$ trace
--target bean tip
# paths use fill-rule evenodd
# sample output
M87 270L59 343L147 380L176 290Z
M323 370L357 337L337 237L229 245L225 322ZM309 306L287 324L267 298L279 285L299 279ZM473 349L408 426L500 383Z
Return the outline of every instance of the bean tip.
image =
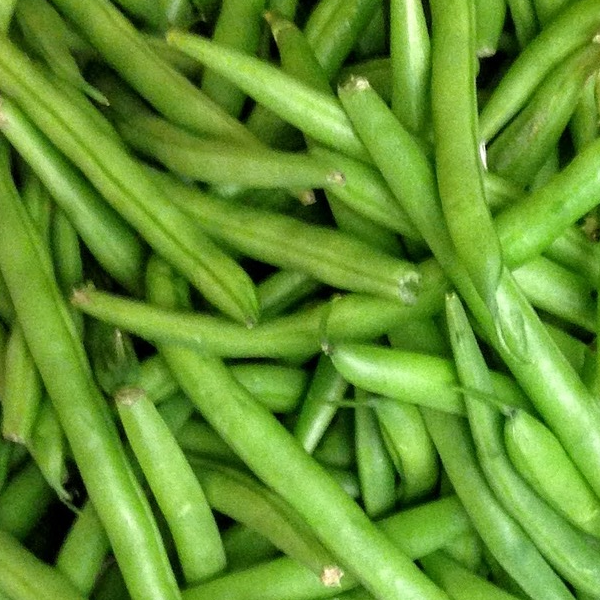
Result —
M412 271L401 277L398 283L398 291L400 299L407 305L411 306L416 304L420 290L422 281L421 275L415 271Z
M302 206L308 206L312 205L316 203L316 196L313 189L308 189L302 191L297 194L297 196Z
M343 186L346 182L346 178L343 172L339 171L340 170L335 170L327 175L327 182L331 184Z
M132 406L145 396L146 392L142 388L136 387L123 387L116 392L114 396L115 403L125 406Z
M371 86L367 78L363 76L354 75L350 75L339 87L340 91L353 92L358 92L365 91L371 88Z
M336 565L328 565L324 566L321 572L320 577L321 582L327 587L341 587L341 580L344 575L344 571L340 567Z
M73 289L70 300L72 304L76 306L88 303L90 300L89 292L93 290L94 288L93 284L86 284L82 286L74 289Z

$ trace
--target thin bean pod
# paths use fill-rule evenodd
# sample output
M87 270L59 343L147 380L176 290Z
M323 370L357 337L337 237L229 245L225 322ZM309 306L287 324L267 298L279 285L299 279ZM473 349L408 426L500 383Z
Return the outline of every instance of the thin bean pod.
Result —
M523 106L547 74L558 64L578 48L592 41L600 26L600 8L594 0L579 0L569 4L546 28L523 50L502 79L483 108L479 124L479 134L484 141L489 142L502 128Z
M110 549L110 544L104 529L92 503L88 500L78 514L63 543L56 559L55 566L79 591L84 596L90 596Z
M119 416L130 444L169 527L174 539L186 582L191 585L215 576L224 569L226 561L217 525L201 485L197 481L187 461L168 428L152 403L141 388L127 387L120 389L115 396Z
M17 106L7 98L3 98L1 109L3 126L1 128L3 134L24 158L50 192L56 202L66 214L93 255L112 277L131 292L139 291L141 286L142 268L145 251L138 237L115 211L107 205L94 189L79 172L29 120Z
M392 459L384 442L376 414L370 406L361 405L361 400L366 396L365 392L355 388L355 399L357 405L354 410L355 422L355 452L362 502L366 513L370 518L375 519L388 513L394 508L396 501L396 475Z
M257 285L257 294L262 318L266 320L280 315L304 299L315 293L323 285L310 276L301 272L281 269L268 276Z
M12 600L54 600L58 598L65 600L83 600L84 598L70 582L57 570L44 563L37 558L8 533L0 530L0 544L3 550L0 556L0 591L4 593Z
M599 130L598 123L599 121L598 108L596 101L595 92L596 82L598 75L589 77L584 86L581 96L570 121L569 128L575 149L579 151L598 137Z
M567 519L591 535L600 536L600 503L553 434L540 422L532 416L517 410L509 415L504 426L504 436L508 455L520 475L552 506Z
M536 36L539 30L539 26L533 4L532 0L506 0L508 5L509 10L515 29L517 40L521 48L525 48Z
M483 58L492 56L496 53L504 26L507 8L507 4L506 0L495 0L491 2L484 0L476 0L475 5L476 31L476 53L478 57Z
M407 130L417 135L423 130L430 108L430 97L429 92L431 69L431 51L429 35L422 3L420 0L405 1L401 0L393 0L390 4L390 52L392 75L392 110Z
M190 461L194 454L211 460L217 461L221 464L229 465L240 468L243 467L243 463L209 424L193 419L189 419L176 434L178 443L185 452L190 456Z
M397 349L412 352L428 354L436 356L447 356L449 352L448 342L442 334L436 321L432 319L414 319L409 322L403 323L392 330L387 334L391 346Z
M533 0L534 7L540 24L544 27L553 20L562 9L570 3L569 0Z
M318 462L326 467L332 467L346 469L354 469L356 466L356 457L355 430L353 410L341 409L336 414L334 419L314 450L313 455ZM352 408L356 408L353 403Z
M228 570L231 572L242 570L263 562L270 560L279 554L279 550L266 538L262 535L244 525L236 523L227 529L222 534L223 543L227 557Z
M124 455L116 429L108 413L108 408L94 382L84 349L56 283L41 264L43 248L20 202L10 176L6 146L2 147L1 205L3 217L0 226L0 266L8 284L27 343L58 414L87 489L107 531L115 554L119 559L131 592L134 598L176 599L181 596L148 505L135 481ZM138 553L141 544L146 548L142 556ZM24 288L22 281L29 281Z

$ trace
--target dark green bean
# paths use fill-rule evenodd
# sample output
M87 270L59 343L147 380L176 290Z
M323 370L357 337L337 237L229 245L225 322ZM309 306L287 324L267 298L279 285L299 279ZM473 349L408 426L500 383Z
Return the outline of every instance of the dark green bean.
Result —
M96 128L56 89L46 80L42 73L34 68L20 51L6 40L0 40L0 73L2 77L2 89L10 92L44 131L84 172L104 194L106 198L138 228L151 245L156 246L193 280L207 298L218 305L231 316L243 322L254 322L258 308L252 282L244 271L209 239L200 235L196 227L153 186L122 146Z
M0 272L0 318L7 324L12 322L14 317L14 307L7 287L4 278Z
M393 0L390 4L390 51L392 74L392 110L407 130L417 135L422 132L430 109L430 98L431 52L429 35L421 0Z
M412 352L428 354L439 356L447 356L449 353L449 347L447 341L442 334L438 325L433 319L414 319L396 327L388 333L388 338L391 346L397 349Z
M569 4L520 54L494 91L482 111L479 124L479 134L485 142L490 141L496 134L520 109L526 102L546 75L572 52L590 42L596 34L600 25L600 6L593 0L579 0Z
M83 600L84 598L70 582L56 569L44 563L37 558L8 533L0 530L0 544L2 548L0 555L0 591L5 593L11 600L55 600L59 598L63 600Z
M264 536L249 528L244 525L236 523L225 530L222 534L222 538L227 557L228 571L232 572L242 570L273 558L279 554L279 550Z
M540 24L544 27L551 22L553 18L563 10L565 6L569 4L571 0L533 0L534 7Z
M465 415L465 408L458 389L458 380L452 361L438 357L365 344L337 343L333 339L331 357L334 365L349 382L389 399L374 400L375 404L393 399L423 406L430 406L452 414ZM531 410L529 402L514 381L499 373L492 374L494 385L494 393L504 404Z
M383 2L380 2L373 15L364 28L353 50L354 54L360 59L386 54L388 50L387 31L387 10L384 11Z
M569 124L569 128L575 149L579 151L598 137L599 131L598 125L599 121L598 109L595 94L597 75L589 77L584 86L581 96L572 116Z
M62 544L55 563L56 568L65 575L83 596L89 596L101 571L110 549L110 544L104 529L92 503L88 500L78 514Z
M396 501L396 475L393 461L385 444L376 414L370 406L361 405L361 401L366 398L366 393L355 388L355 400L357 404L354 410L355 422L355 452L361 495L361 500L366 513L370 518L375 519L388 514L394 508Z

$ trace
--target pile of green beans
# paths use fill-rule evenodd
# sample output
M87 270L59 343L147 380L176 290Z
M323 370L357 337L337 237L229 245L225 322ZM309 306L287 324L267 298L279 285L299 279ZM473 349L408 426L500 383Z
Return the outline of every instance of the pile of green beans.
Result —
M600 1L588 0L4 0L0 13L0 600L600 600L600 175Z

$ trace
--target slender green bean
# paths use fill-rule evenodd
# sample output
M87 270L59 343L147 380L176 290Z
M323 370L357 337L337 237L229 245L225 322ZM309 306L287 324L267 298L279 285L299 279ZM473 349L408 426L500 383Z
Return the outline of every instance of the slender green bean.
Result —
M334 480L329 477L274 417L258 404L233 378L220 360L186 348L164 345L161 350L183 389L201 411L203 415L262 480L294 507L324 545L341 563L344 569L352 573L377 596L383 600L401 596L407 599L445 600L445 596L422 575L406 555L399 551L381 534ZM164 302L172 286L170 269L164 265L160 285L151 291L152 300ZM271 462L263 459L271 454L276 455L278 468L274 470ZM332 565L322 565L322 576L327 576ZM341 567L337 564L338 580L343 579ZM331 528L334 518L339 526ZM186 597L192 597L188 591Z
M499 240L486 204L479 144L474 56L475 52L474 7L467 1L455 0L451 2L432 2L432 61L431 90L437 180L441 202L448 229L458 257L466 269L477 291L501 329L510 326L497 304L497 290L503 266L502 253Z
M172 31L168 34L167 41L175 47L195 58L222 75L227 77L256 100L311 137L327 146L360 159L368 159L364 146L360 143L339 103L325 94L315 90L273 66L254 57L250 57L195 35Z
M266 0L222 0L219 15L214 27L212 39L216 42L225 46L230 47L250 55L254 55L258 47L263 23L261 14L265 11ZM206 69L202 78L201 90L217 104L224 108L228 113L235 117L239 117L246 97L235 85L210 69Z
M17 0L8 0L0 5L0 32L3 34L7 34L15 11L16 7Z
M430 108L431 47L423 6L421 0L393 0L390 4L390 52L392 75L392 110L408 131L418 135L423 130Z
M253 138L239 122L231 117L172 67L151 51L143 37L123 15L107 0L94 0L83 4L75 0L52 0L53 4L72 22L79 27L89 41L115 70L154 107L172 121L191 130L217 137L237 140L248 143L253 142Z
M228 465L239 467L244 466L241 461L226 443L215 431L211 426L206 423L193 419L189 419L176 434L178 443L185 452L192 455L196 455Z
M432 554L422 558L420 562L426 573L444 589L455 600L470 600L475 597L481 600L516 600L515 596L488 582L462 566L442 551L438 551Z
M161 418L156 408L141 388L127 387L119 389L115 396L118 412L128 440L131 445L145 477L173 535L186 583L191 585L215 576L225 568L226 560L217 525L201 485L197 481L188 463L167 426Z
M388 50L387 31L387 6L385 11L383 2L379 2L374 14L368 22L360 36L353 51L357 58L361 59L386 54Z
M597 68L600 55L600 48L598 44L590 44L579 50L565 60L546 77L529 100L527 105L519 114L494 140L490 145L487 152L488 167L493 171L525 187L529 184L552 152L569 121L586 82Z
M440 328L434 319L415 319L397 326L387 334L391 346L400 350L429 354L437 356L447 356L449 353L449 346L447 341L442 334Z
M530 415L526 415L521 411L516 411L508 416L504 429L506 449L509 457L520 475L552 506L567 519L585 531L597 537L600 535L600 503L554 436L545 426Z
M7 287L4 278L0 272L0 316L6 324L11 323L14 317L14 307Z
M338 374L329 357L322 355L319 360L297 418L293 431L294 435L309 454L313 452L334 417L337 410L336 402L342 400L348 387L347 382Z
M599 120L598 109L596 101L595 92L597 75L589 77L584 86L581 96L572 116L569 126L572 141L576 150L579 151L598 137L599 129L598 124Z
M336 414L332 422L314 450L313 455L319 463L328 467L332 467L346 469L353 469L356 465L356 451L354 417L353 410L341 409Z
M56 568L76 587L83 596L89 596L94 587L110 549L110 544L104 529L92 503L88 500L78 514L62 544L55 563Z
M244 271L209 239L200 235L196 227L153 186L123 147L94 127L63 94L53 87L16 47L6 40L0 40L0 73L3 79L0 88L14 96L40 128L77 164L104 195L143 235L153 246L157 248L193 280L207 298L232 317L243 322L254 322L258 308L252 282Z
M10 176L6 146L2 150L2 168L0 200L3 218L0 224L0 266L8 284L27 343L58 414L87 489L111 540L111 544L124 572L130 590L134 598L176 599L181 596L148 505L136 484L105 402L95 384L83 346L56 283L42 265L43 247L19 199ZM146 551L140 556L139 549L142 545Z
M222 538L227 558L228 571L231 572L245 569L265 561L272 559L279 554L279 550L264 536L249 528L244 525L235 523L222 533Z
M507 4L506 0L495 0L491 2L484 0L476 0L475 5L476 31L476 52L478 57L483 58L492 56L496 53L506 18Z
M539 26L532 0L506 0L516 33L516 37L520 47L524 48L535 38L539 31Z
M540 24L544 27L563 10L565 6L569 4L569 0L533 0L534 7Z
M379 401L388 402L393 399L423 406L430 406L452 414L465 415L465 408L458 389L458 380L452 361L443 358L366 344L338 343L332 342L331 359L338 371L352 384L388 398L374 401L375 407ZM503 404L531 410L529 402L514 381L499 373L493 373L494 393Z
M486 142L490 141L498 132L520 109L526 102L546 75L572 52L590 42L596 34L600 25L600 8L594 0L579 0L569 4L519 55L509 70L502 79L483 108L480 118L479 127L480 137Z
M55 495L37 466L33 461L28 461L24 467L11 477L0 494L0 531L6 532L20 540L24 539L34 530L54 499Z
M107 206L105 202L79 172L27 118L17 106L7 98L3 98L1 109L3 125L2 132L35 172L50 192L57 203L66 214L93 255L112 277L130 291L139 293L141 286L142 268L145 251L136 235L111 207Z
M392 459L385 444L376 414L370 406L361 405L361 401L365 398L366 393L355 388L355 400L357 404L354 410L355 422L355 452L361 495L361 500L367 515L373 520L391 512L396 503L396 475Z
M85 80L81 74L78 66L67 45L66 38L64 31L67 27L57 11L44 0L19 0L16 9L16 19L26 39L36 53L40 55L55 73L99 103L107 105L108 101L105 96Z
M0 544L3 550L0 556L0 591L5 593L11 600L54 600L58 598L66 600L83 600L84 598L70 582L57 570L44 563L37 558L8 533L0 530Z
M301 272L282 269L276 271L261 281L257 286L257 294L262 318L267 320L280 315L301 301L317 292L322 285L310 276Z

